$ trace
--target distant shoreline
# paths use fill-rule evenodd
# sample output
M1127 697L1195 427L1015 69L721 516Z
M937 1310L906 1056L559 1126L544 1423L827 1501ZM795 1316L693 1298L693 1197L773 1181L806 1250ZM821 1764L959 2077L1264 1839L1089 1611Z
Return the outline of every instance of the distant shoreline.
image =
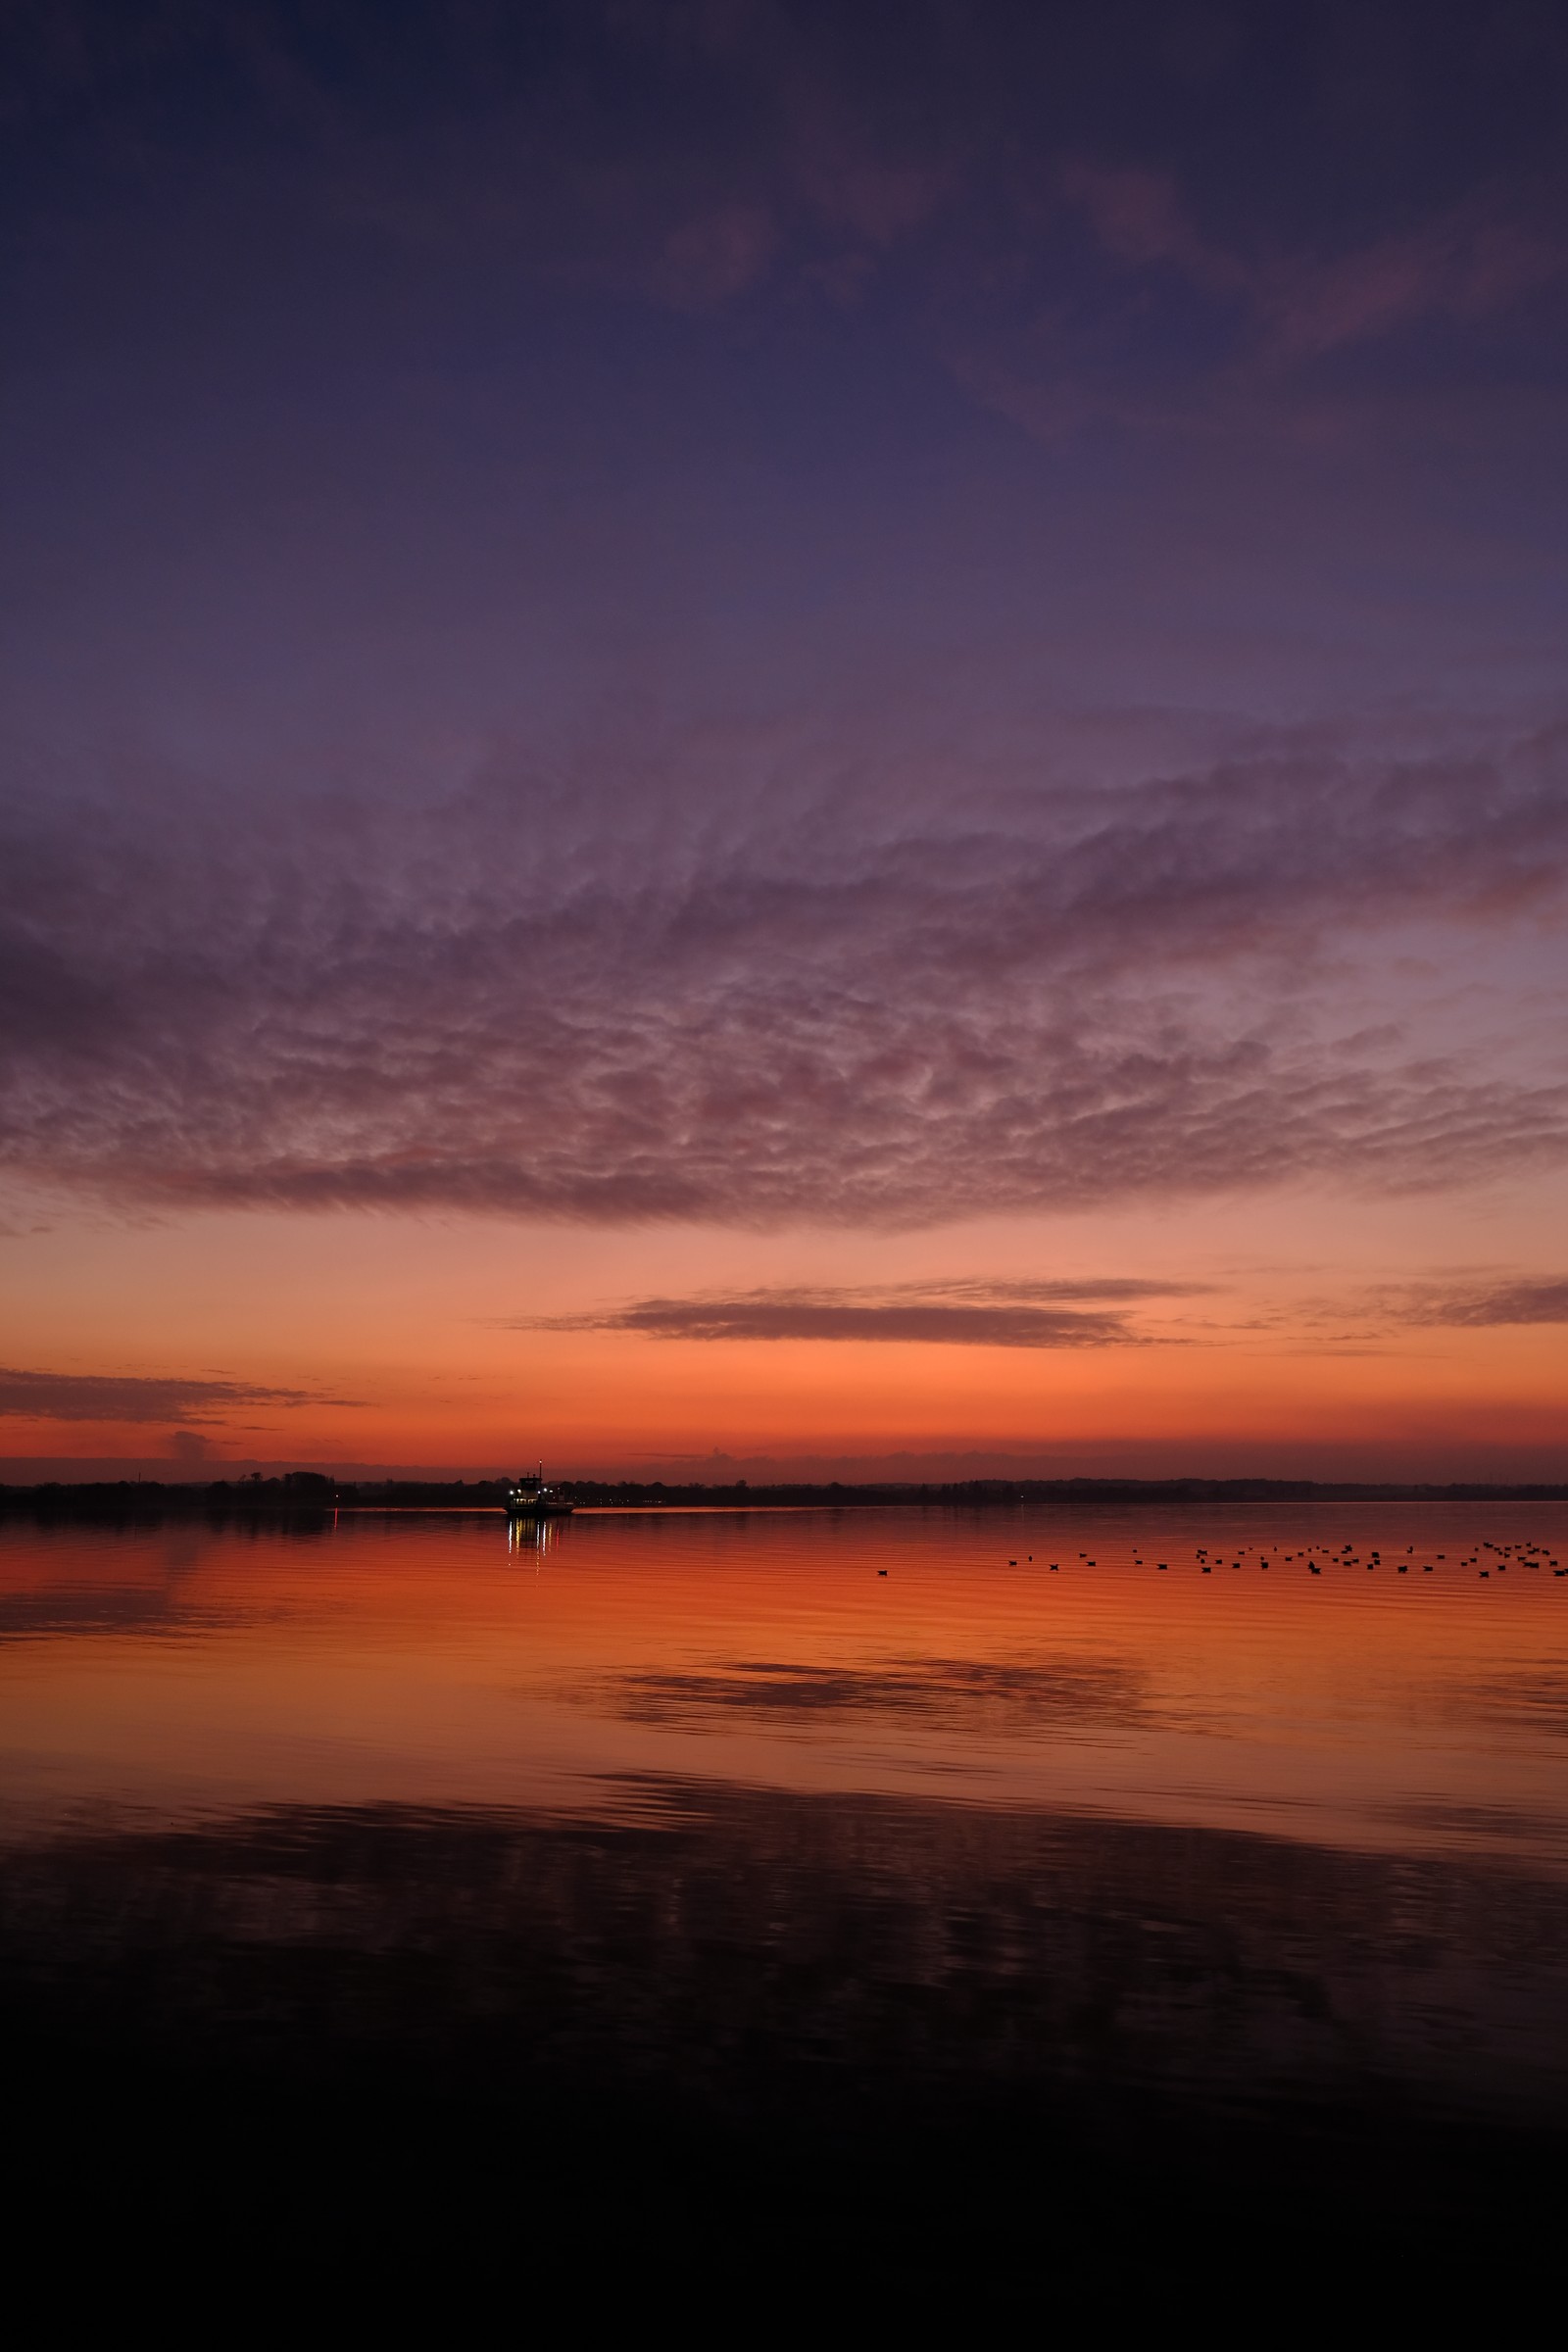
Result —
M1059 1508L1329 1502L1568 1502L1568 1483L1372 1482L1190 1478L1152 1480L1080 1478L1054 1480L971 1480L958 1482L674 1484L663 1482L559 1481L557 1492L583 1509L739 1509L908 1507L991 1509L1023 1505ZM218 1519L322 1515L331 1511L497 1510L504 1508L506 1481L334 1481L320 1473L293 1473L283 1478L172 1483L118 1481L0 1486L0 1515L131 1519L190 1516Z

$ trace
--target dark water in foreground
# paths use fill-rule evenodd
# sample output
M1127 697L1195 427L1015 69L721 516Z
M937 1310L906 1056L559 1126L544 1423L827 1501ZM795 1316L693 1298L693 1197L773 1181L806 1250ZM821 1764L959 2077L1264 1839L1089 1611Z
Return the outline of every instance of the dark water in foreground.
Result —
M175 2210L269 2256L453 2245L631 2270L835 2277L956 2287L1046 2262L1059 2293L1208 2274L1222 2224L1232 2278L1263 2248L1319 2276L1336 2255L1408 2282L1470 2262L1498 2284L1555 2246L1568 2169L1568 1512L1551 1505L1380 1505L1084 1518L910 1512L584 1515L518 1543L496 1518L354 1516L285 1529L0 1527L0 1984L9 2031L12 2197L143 2233Z

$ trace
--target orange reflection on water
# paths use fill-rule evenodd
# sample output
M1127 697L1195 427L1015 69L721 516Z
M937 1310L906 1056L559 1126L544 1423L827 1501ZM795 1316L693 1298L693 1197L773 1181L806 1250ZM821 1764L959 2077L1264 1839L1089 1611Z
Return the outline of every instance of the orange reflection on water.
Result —
M1261 1829L1331 1842L1384 1848L1468 1845L1568 1863L1568 1513L1551 1505L1390 1505L1082 1517L939 1511L585 1513L530 1531L489 1514L350 1515L313 1525L0 1529L5 1822L13 1836L84 1815L175 1816L273 1803L508 1804L624 1816L672 1776L809 1791L905 1792L980 1803ZM1471 1553L1486 1539L1523 1551Z

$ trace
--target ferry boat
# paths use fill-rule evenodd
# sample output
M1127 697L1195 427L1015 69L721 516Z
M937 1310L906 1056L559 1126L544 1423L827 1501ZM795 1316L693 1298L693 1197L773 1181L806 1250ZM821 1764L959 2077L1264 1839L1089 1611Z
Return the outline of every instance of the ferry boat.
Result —
M520 1473L508 1490L505 1508L510 1519L558 1517L572 1514L575 1504L558 1495L544 1481L541 1463L538 1474Z

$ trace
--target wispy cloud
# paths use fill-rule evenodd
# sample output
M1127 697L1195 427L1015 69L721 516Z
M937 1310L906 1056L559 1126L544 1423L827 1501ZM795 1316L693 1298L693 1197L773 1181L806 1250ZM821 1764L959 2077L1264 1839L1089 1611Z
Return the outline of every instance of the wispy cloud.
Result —
M1056 164L1060 220L1037 241L1032 270L971 270L952 284L940 309L943 360L970 396L1049 446L1106 420L1134 437L1214 451L1335 448L1395 466L1431 432L1450 448L1456 431L1479 431L1493 392L1507 406L1519 360L1507 356L1521 335L1556 343L1550 304L1568 273L1560 173L1496 168L1465 188L1387 215L1313 205L1311 226L1248 205L1192 159L1180 170L1157 156L1128 162L1073 151Z
M1517 302L1568 274L1568 246L1523 217L1511 217L1494 205L1469 201L1402 232L1383 236L1327 259L1276 264L1258 278L1253 297L1271 341L1281 358L1307 359L1430 319L1469 323Z
M240 1406L287 1407L325 1402L344 1407L355 1400L321 1396L318 1392L268 1387L226 1379L63 1373L0 1367L0 1416L35 1420L117 1423L214 1422Z
M601 1317L560 1320L543 1327L629 1331L656 1338L711 1341L760 1340L846 1341L1048 1348L1127 1344L1135 1338L1124 1317L1111 1313L1091 1314L1042 1308L857 1301L787 1294L757 1294L734 1298L645 1299Z
M1204 289L1227 296L1251 294L1251 273L1245 262L1203 238L1192 220L1171 173L1147 167L1110 166L1076 156L1063 165L1060 181L1068 201L1082 210L1104 251L1116 262L1132 268L1170 267Z
M142 1202L447 1207L585 1219L823 1220L890 1225L1106 1200L1238 1191L1306 1177L1393 1191L1451 1186L1568 1158L1568 1077L1549 1057L1466 1040L1451 1011L1478 941L1494 931L1526 957L1544 1021L1551 1004L1568 839L1568 737L1557 732L1471 760L1371 763L1312 746L1102 795L1025 792L961 825L912 807L901 775L843 783L811 763L768 802L684 803L677 794L497 779L424 815L302 811L254 828L39 806L11 817L0 864L0 1167ZM1377 961L1389 923L1425 926L1423 958Z
M1464 1328L1568 1323L1568 1277L1546 1276L1470 1285L1432 1284L1394 1293L1388 1301L1396 1318L1408 1324Z
M1430 214L1418 223L1346 245L1333 254L1274 247L1261 253L1200 234L1170 172L1141 167L1109 166L1075 157L1061 170L1064 194L1085 216L1106 257L1126 269L1174 271L1203 294L1238 307L1278 360L1308 360L1431 318L1468 322L1506 308L1568 273L1568 245L1515 198L1483 191Z
M389 52L381 10L350 0L333 11L331 38L270 0L126 23L124 9L81 1L24 13L3 107L16 125L60 135L74 117L102 152L122 139L143 174L178 149L188 114L166 94L191 75L258 188L283 182L329 235L371 231L415 250L487 255L491 266L687 312L722 310L770 285L797 303L808 286L853 300L878 270L912 273L927 312L945 281L997 289L1015 316L1056 318L1074 273L1059 217L1086 225L1103 273L1162 273L1230 313L1237 342L1200 365L1229 369L1249 340L1293 363L1432 318L1468 327L1561 274L1564 251L1548 105L1531 105L1563 72L1563 35L1540 11L1529 40L1497 42L1480 23L1456 41L1446 69L1494 94L1466 111L1466 171L1443 109L1442 167L1400 175L1391 202L1386 170L1340 172L1363 197L1349 220L1319 192L1327 122L1348 137L1340 42L1322 24L1279 33L1293 60L1262 100L1242 38L1212 75L1222 114L1198 106L1163 9L1115 10L1065 45L1028 11L978 5L965 11L960 38L944 6L901 10L896 38L884 41L832 9L539 5L526 13L531 36L509 11L433 12ZM1420 75L1389 57L1357 72L1356 138L1375 150ZM1089 308L1113 319L1124 392L1146 365L1134 313L1100 286ZM1301 233L1303 189L1332 222L1314 244ZM1212 135L1228 109L1246 113L1250 136ZM1415 55L1433 48L1424 16L1413 11ZM1103 127L1104 151L1084 146L1087 122ZM1105 110L1109 88L1125 89L1126 113ZM1505 49L1520 80L1494 80Z
M1205 1286L1112 1279L1102 1281L939 1282L894 1286L822 1289L773 1287L726 1296L708 1294L685 1298L653 1298L577 1315L505 1318L505 1327L527 1330L629 1332L663 1340L870 1342L1022 1348L1057 1348L1140 1344L1142 1337L1123 1309L1104 1305L1087 1312L1063 1303L1071 1300L1131 1301L1194 1295Z

